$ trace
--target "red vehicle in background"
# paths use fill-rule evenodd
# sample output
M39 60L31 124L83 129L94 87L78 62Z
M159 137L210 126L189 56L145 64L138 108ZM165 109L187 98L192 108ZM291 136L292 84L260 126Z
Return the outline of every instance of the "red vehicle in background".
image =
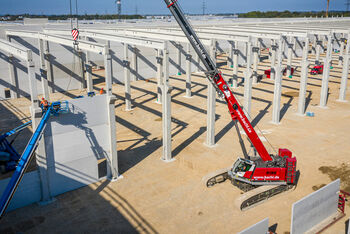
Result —
M323 74L324 65L318 65L316 66L315 66L311 69L310 74L312 75Z
M270 79L271 77L271 69L267 69L269 70L265 70L264 73L266 76L266 78ZM284 68L283 71L283 75L285 76L287 72L287 68ZM294 68L291 68L291 75L295 74L294 73Z

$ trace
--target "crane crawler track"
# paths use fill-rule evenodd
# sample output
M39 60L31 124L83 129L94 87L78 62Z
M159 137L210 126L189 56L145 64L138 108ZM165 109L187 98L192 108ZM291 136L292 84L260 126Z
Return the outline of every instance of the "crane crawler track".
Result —
M275 186L267 190L263 191L251 196L248 196L248 198L241 201L240 208L243 211L253 207L258 204L263 202L271 198L272 197L287 191L295 188L295 185L277 185L279 186ZM251 191L254 192L254 190ZM246 194L245 194L246 196L248 195Z

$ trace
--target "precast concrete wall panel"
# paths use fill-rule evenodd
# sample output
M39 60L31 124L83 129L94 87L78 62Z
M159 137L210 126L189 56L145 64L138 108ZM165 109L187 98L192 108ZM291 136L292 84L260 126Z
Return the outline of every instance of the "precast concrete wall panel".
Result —
M41 186L38 171L33 171L24 174L22 179L7 209L7 212L12 210L26 206L40 201L41 199ZM11 178L7 178L7 179L0 180L0 194L3 194L4 191Z
M242 231L238 233L241 234L263 234L268 233L269 223L269 219L267 218L263 220Z
M109 129L107 117L107 100L106 95L99 95L99 96L70 100L69 105L70 112L66 114L61 114L57 117L51 116L44 133L45 141L45 146L47 158L48 178L51 195L55 196L101 180L99 169L99 164L100 160L104 160L109 153Z
M337 180L307 196L297 202L293 204L292 211L291 234L296 234L303 233L309 230L330 216L337 212L338 204L338 193L340 189L340 179Z

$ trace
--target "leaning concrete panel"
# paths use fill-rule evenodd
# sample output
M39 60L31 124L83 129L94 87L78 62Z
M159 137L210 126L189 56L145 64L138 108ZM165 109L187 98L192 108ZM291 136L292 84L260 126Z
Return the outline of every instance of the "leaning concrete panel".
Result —
M296 234L303 233L307 231L327 218L337 212L338 202L338 193L340 189L340 178L330 184L307 196L297 202L293 204L292 211L291 234Z
M241 234L263 234L268 233L269 223L269 219L267 218L263 220L242 231L238 233Z
M34 172L25 173L17 189L15 194L10 203L8 209L7 207L7 212L12 210L26 206L32 204L41 200L41 186L38 171L32 171ZM7 178L7 179L0 180L0 194L2 194L11 178Z
M48 123L44 133L47 158L47 168L49 185L51 196L55 196L98 181L106 175L106 165L105 161L110 149L109 142L109 129L107 117L107 95L99 95L99 96L70 100L69 105L70 113L51 117Z

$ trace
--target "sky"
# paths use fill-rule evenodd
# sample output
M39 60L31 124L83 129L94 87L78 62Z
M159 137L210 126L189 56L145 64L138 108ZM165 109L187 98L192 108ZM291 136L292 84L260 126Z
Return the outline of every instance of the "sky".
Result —
M206 13L240 13L252 11L282 11L286 10L293 11L319 11L326 10L327 0L241 0L178 0L183 9L186 13L201 14L203 10L203 1L206 3ZM45 14L49 15L56 14L69 14L69 4L70 0L0 0L0 15L7 14L22 14L26 13L33 14ZM147 14L168 14L169 12L165 5L164 0L122 0L122 14ZM78 0L78 14L116 14L116 8L115 0ZM346 10L345 2L349 0L330 0L330 10ZM76 0L72 0L74 7Z

